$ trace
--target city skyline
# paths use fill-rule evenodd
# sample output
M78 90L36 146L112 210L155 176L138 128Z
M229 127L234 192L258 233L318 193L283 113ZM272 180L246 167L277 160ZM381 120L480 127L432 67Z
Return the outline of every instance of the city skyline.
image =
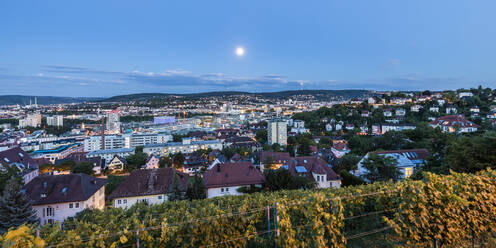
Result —
M0 77L1 95L31 95L93 97L106 97L124 94L143 93L192 93L218 91L268 92L306 89L427 90L438 90L477 87L496 87L496 76L491 67L495 53L491 46L496 40L496 33L490 25L496 19L491 12L496 3L489 1L470 3L459 1L440 1L433 3L428 1L400 2L383 1L327 2L300 3L282 1L238 3L226 1L214 3L168 3L155 1L139 5L130 1L69 3L58 1L40 3L34 3L0 2L0 21L5 24L0 42ZM243 50L241 57L237 52L241 46Z

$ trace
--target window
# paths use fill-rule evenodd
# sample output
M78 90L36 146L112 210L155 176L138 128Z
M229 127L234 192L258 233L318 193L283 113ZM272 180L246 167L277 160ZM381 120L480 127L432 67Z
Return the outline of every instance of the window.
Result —
M229 190L229 188L226 188L225 191L228 192Z
M413 173L413 168L409 167L407 168L405 168L405 178L409 178Z
M69 206L69 208L73 208L73 203L70 203Z
M127 204L127 199L124 199L123 202L125 204Z
M79 208L79 203L75 203L75 208Z
M162 200L162 195L159 195L158 198L160 200Z
M223 193L224 192L224 188L221 188L221 192Z
M41 199L42 198L45 198L47 196L45 195L47 194L44 193L40 194Z
M317 182L321 181L320 180L320 176L318 174L317 176Z
M121 204L121 200L119 200L118 199L117 204Z
M46 216L54 216L54 209L51 207L47 207L46 210Z

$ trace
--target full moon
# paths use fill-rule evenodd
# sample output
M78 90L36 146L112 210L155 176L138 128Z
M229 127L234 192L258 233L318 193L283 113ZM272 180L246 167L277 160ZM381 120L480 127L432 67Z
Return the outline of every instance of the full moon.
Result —
M242 47L237 47L235 51L236 55L239 56L243 56L245 52L244 48Z

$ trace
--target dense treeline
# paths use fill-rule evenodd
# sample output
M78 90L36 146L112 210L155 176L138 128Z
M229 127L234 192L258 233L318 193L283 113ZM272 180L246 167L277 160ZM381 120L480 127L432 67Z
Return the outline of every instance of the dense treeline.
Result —
M483 239L493 233L496 221L496 171L489 170L473 174L456 174L441 176L428 173L421 182L408 180L396 183L388 182L336 189L279 191L270 193L259 193L202 200L169 202L163 204L148 206L141 204L128 209L110 208L103 211L85 211L63 223L61 230L57 224L43 226L40 230L40 240L34 238L34 227L12 231L2 237L4 244L17 238L17 242L43 243L59 247L110 247L133 246L138 241L142 247L199 247L212 245L222 247L333 247L345 247L346 243L353 246L360 234L379 230L384 233L381 237L383 247L411 246L428 247L435 243L440 247L466 246L470 242L491 242ZM278 219L276 232L274 223L276 212ZM272 217L268 223L268 214Z

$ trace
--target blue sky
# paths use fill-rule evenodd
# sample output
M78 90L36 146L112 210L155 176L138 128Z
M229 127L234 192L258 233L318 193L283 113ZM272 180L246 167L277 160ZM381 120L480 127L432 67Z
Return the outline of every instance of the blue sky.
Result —
M349 0L281 1L277 0L223 1L110 1L70 1L54 0L50 1L0 1L0 95L11 94L69 96L108 96L133 93L152 92L182 93L225 90L236 90L256 92L301 89L369 89L384 90L395 89L416 90L431 89L435 90L477 86L496 87L496 72L494 68L496 37L496 0L465 1L449 0L386 0ZM234 52L236 46L243 46L246 51L245 56L237 57Z

